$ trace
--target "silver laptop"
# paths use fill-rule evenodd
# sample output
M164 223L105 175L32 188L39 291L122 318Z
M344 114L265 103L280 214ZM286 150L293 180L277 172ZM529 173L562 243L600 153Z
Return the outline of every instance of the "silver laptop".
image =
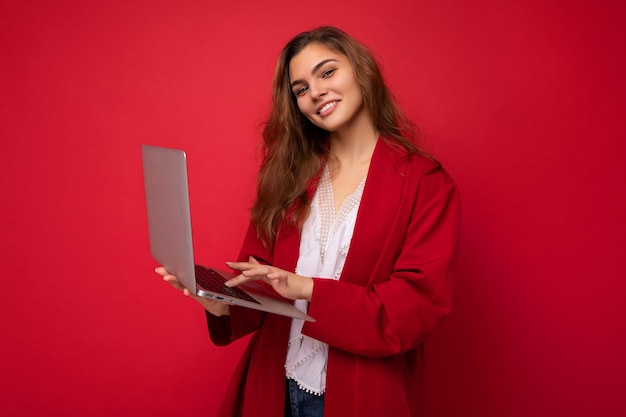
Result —
M258 283L253 282L233 288L225 287L224 282L235 275L230 272L226 272L196 264L194 259L187 173L186 154L181 150L146 145L142 145L142 156L150 248L153 258L170 273L176 276L185 287L194 294L232 304L309 321L314 321L311 317L297 309L294 305L279 296L272 290Z

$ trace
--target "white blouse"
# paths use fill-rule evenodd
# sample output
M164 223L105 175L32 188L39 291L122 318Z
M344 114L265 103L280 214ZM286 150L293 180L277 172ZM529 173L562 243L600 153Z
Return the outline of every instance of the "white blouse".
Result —
M317 189L311 203L311 210L303 226L300 247L300 253L295 273L304 276L325 278L339 280L351 242L358 209L365 183L365 178L354 193L346 198L338 213L335 213L334 195L327 164L323 172ZM288 351L285 364L287 378L295 380L300 388L319 396L325 392L326 368L328 355L328 345L312 338L301 334L304 321L299 319L292 319ZM294 305L306 314L308 307L307 300L296 300Z

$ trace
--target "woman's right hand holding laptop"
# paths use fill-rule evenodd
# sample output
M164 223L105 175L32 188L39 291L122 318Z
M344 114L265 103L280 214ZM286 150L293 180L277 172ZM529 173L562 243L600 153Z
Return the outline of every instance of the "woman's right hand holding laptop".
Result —
M229 304L204 297L200 297L193 294L180 283L176 276L169 274L164 267L157 267L155 270L156 273L162 276L164 281L168 282L173 287L178 290L182 291L183 294L194 299L198 302L210 313L216 316L230 315L230 311Z

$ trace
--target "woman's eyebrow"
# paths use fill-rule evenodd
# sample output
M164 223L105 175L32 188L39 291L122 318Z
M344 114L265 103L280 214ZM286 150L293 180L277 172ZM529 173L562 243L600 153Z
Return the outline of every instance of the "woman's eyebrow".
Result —
M338 60L331 58L323 60L322 61L315 65L311 71L311 75L315 74L319 69L327 63L330 62L338 62ZM292 89L296 84L303 83L304 83L304 81L299 79L291 82L290 86L291 86Z

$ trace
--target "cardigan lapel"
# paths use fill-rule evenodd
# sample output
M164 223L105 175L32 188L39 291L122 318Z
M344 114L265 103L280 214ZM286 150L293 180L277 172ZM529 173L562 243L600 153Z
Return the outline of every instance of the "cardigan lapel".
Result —
M371 278L385 246L401 201L405 165L401 163L402 153L389 145L384 139L379 138L371 160L366 182L358 212L352 240L342 274L341 280L362 285L370 284Z
M341 279L350 282L365 285L365 277L370 278L382 251L381 248L385 245L402 197L403 177L405 165L401 163L401 159L404 154L387 143L383 138L379 138L373 154L358 212L353 236ZM274 253L281 258L274 258L274 265L289 270L295 271L299 254L300 234L296 227L287 227L282 230L281 236L277 239Z

